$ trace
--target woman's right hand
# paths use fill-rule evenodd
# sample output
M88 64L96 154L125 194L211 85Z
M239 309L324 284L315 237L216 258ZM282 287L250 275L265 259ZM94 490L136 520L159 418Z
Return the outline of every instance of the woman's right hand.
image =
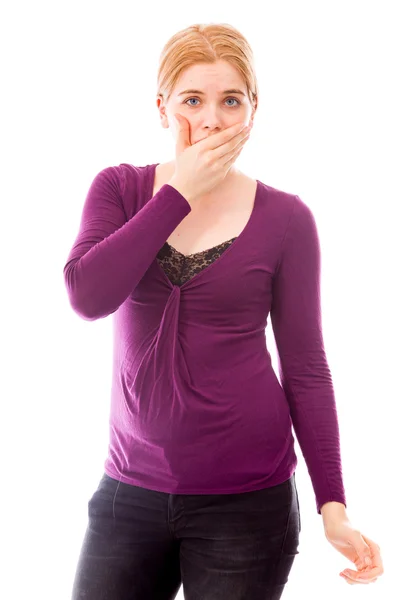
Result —
M180 115L175 115L177 119L178 134L176 144L176 156L174 176L167 182L174 187L190 202L208 193L224 179L232 165L239 155L250 134L250 130L245 127L244 123L238 123L195 144L190 144L189 122Z

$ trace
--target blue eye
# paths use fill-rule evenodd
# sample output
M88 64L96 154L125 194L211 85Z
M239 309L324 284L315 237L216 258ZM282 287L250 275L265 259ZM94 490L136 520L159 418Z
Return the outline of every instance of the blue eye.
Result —
M195 97L191 97L189 98L182 103L186 104L190 101L188 100L199 100L199 98ZM237 106L241 104L241 103L237 98L231 97L226 99L233 100L237 102ZM192 104L191 104L191 106L197 106ZM231 104L230 106L232 106Z

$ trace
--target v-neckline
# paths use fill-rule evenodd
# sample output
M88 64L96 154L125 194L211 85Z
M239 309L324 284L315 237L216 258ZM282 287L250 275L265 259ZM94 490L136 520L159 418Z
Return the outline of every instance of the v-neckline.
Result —
M243 238L249 229L252 223L255 218L258 207L261 187L261 183L257 178L256 180L257 184L254 199L253 207L249 218L243 229L226 250L215 260L213 262L180 286L178 286L171 281L158 262L157 257L155 259L156 266L163 277L168 283L171 288L178 287L182 290L218 264ZM151 200L154 184L156 168L160 163L155 163L148 166L149 170L147 194L148 200ZM170 247L183 256L187 258L188 256L183 254L171 246ZM219 246L227 242L222 242L213 247ZM203 252L195 253L196 254L200 254ZM193 254L189 256L194 256Z
M197 256L205 253L220 247L221 246L230 242L238 237L239 236L234 236L234 237L230 239L220 243L210 248L194 253L193 253L186 255L181 252L175 248L167 241L165 242L169 247L171 249L176 253L185 258L185 259L190 258L197 257Z

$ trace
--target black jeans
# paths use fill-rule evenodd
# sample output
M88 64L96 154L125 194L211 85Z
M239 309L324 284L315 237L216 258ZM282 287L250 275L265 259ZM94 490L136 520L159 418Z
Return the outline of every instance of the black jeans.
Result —
M104 473L96 490L88 503L88 523L79 558L73 585L72 600L173 600L183 583L184 600L278 600L282 594L298 550L301 523L295 475L283 483L266 489L238 494L208 495L180 495L154 491L120 482Z

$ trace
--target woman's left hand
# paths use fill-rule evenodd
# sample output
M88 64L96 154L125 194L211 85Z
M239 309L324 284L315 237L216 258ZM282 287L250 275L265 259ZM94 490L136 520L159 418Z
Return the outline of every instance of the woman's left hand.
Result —
M373 541L352 526L346 515L343 517L336 517L325 524L325 536L334 548L356 565L357 571L350 569L346 569L339 574L352 586L357 583L366 584L375 582L384 572L379 545ZM368 565L368 557L371 561Z

